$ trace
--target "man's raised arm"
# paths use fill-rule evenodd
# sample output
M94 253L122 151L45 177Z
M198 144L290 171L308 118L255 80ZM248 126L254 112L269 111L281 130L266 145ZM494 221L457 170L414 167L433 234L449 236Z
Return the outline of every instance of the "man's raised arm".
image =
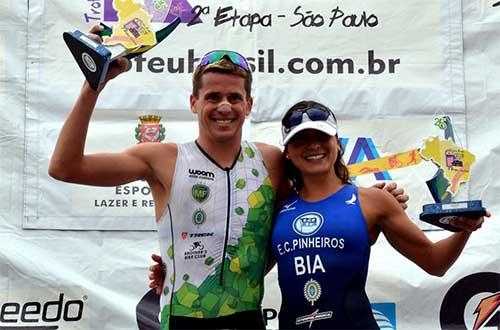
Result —
M84 155L84 149L89 123L99 92L91 89L86 81L72 110L68 116L59 135L49 167L49 174L56 179L69 182L93 185L112 186L140 179L146 179L152 175L152 170L147 161L147 148L136 146L119 153L107 153L88 155Z

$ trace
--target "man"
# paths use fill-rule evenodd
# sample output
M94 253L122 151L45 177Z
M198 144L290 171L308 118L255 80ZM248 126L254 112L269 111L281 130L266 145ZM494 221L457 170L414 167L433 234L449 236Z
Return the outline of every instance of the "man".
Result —
M246 61L241 55L230 51L212 51L203 56L193 76L193 90L190 99L190 109L198 116L199 134L197 140L187 144L161 143L147 143L135 145L122 152L83 155L88 125L100 91L112 79L125 70L127 62L121 58L109 72L104 84L94 92L86 82L60 133L49 168L49 174L59 180L87 185L114 186L142 179L147 181L152 191L163 259L166 264L166 279L161 288L161 329L178 328L264 328L260 307L263 294L263 280L267 258L268 242L277 190L284 183L280 149L266 144L242 142L242 124L252 108L251 86L252 76ZM101 27L93 27L90 32L95 33ZM404 200L405 196L392 192ZM94 33L91 38L99 41Z
M153 195L163 257L167 264L167 277L162 296L162 328L264 328L260 310L263 287L264 270L267 259L267 245L274 207L276 188L279 184L281 151L276 147L264 144L242 143L242 124L252 108L251 85L251 74L244 58L233 52L212 52L203 57L193 77L193 92L190 98L191 111L198 115L199 135L196 142L180 145L172 143L148 143L136 145L122 152L87 155L83 153L89 122L100 91L93 91L86 82L60 133L49 168L50 175L59 180L89 185L112 186L143 179L148 182ZM109 73L105 84L125 69L127 63L120 61Z

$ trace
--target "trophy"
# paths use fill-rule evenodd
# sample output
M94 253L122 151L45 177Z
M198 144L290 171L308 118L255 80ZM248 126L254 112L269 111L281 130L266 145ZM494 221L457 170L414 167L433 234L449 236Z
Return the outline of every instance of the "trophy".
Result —
M130 59L146 52L154 47L172 33L181 22L181 18L177 17L168 25L155 32L152 25L152 19L163 22L169 13L170 5L170 0L144 0L142 4L132 0L113 0L113 6L118 16L118 23L111 28L102 23L104 30L98 33L103 39L103 43L99 44L80 31L68 32L63 32L63 38L89 84L93 90L97 90L99 86L105 79L110 63L116 59L122 57Z
M475 160L475 155L455 144L451 122L449 117L445 116L437 119L437 124L445 133L445 138L432 137L424 141L424 146L419 149L415 149L384 157L363 162L348 165L349 175L354 176L417 165L423 160L430 161L438 167L436 174L426 182L435 203L424 205L419 218L423 221L450 231L458 232L462 230L452 225L449 222L459 215L474 219L478 219L486 214L486 210L482 205L482 200L457 201L453 200L461 184L466 183L470 177L471 167Z
M486 210L482 205L482 200L452 201L458 191L459 185L468 181L470 176L471 167L476 157L470 152L455 145L452 127L449 117L446 116L442 118L441 126L445 131L445 140L441 140L435 139L427 140L424 147L421 151L421 156L426 160L432 161L439 169L432 179L428 180L426 183L430 191L435 203L423 205L423 210L420 216L421 220L450 231L457 232L462 230L449 224L457 216L463 216L474 219L478 219L486 214Z

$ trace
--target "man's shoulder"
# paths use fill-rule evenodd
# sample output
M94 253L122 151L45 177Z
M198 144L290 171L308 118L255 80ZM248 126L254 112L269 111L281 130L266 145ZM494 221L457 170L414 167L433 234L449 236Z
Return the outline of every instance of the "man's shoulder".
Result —
M151 142L147 143L141 143L131 148L136 148L145 152L148 152L161 154L165 153L170 154L176 154L178 149L178 145L179 144L167 142L169 143L159 142Z
M128 149L128 152L135 154L149 162L155 162L159 161L166 162L175 162L177 157L178 149L178 144L174 143L148 142L150 143L141 143L133 146Z

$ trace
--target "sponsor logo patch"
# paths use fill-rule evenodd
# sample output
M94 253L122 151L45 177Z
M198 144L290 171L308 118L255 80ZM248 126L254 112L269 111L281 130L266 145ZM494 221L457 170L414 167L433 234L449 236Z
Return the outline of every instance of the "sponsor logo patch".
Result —
M202 225L206 220L206 214L203 210L199 209L195 211L192 218L195 225Z
M197 184L193 185L191 190L192 196L194 200L200 203L204 202L209 198L210 194L210 189L208 186L201 184Z
M350 200L346 200L345 203L345 204L350 205L354 205L356 204L356 200L357 200L356 196L353 192L351 199Z
M190 245L189 250L184 252L184 259L186 260L197 259L206 258L207 254L207 251L202 241L195 241Z
M314 212L308 212L300 215L294 219L293 224L293 230L298 234L302 236L310 236L314 234L320 230L322 226L324 221L323 217L320 213Z
M281 214L282 213L294 210L297 208L293 206L297 203L298 200L296 200L288 204L283 205L283 206L279 213Z
M192 233L187 232L183 231L185 232L181 232L181 236L183 239L190 238L195 238L208 237L212 237L214 234L214 232L210 232Z
M321 295L321 288L320 284L316 281L312 279L308 280L310 281L307 281L304 287L304 296L307 301L311 303L312 306L314 306L314 303L318 300Z
M295 324L298 325L305 323L309 323L309 328L311 328L313 322L332 318L333 314L333 312L331 311L319 312L319 309L316 310L310 314L298 317L296 320Z
M208 180L212 181L215 179L215 175L213 172L196 169L190 169L188 170L189 176L189 178L197 179Z

